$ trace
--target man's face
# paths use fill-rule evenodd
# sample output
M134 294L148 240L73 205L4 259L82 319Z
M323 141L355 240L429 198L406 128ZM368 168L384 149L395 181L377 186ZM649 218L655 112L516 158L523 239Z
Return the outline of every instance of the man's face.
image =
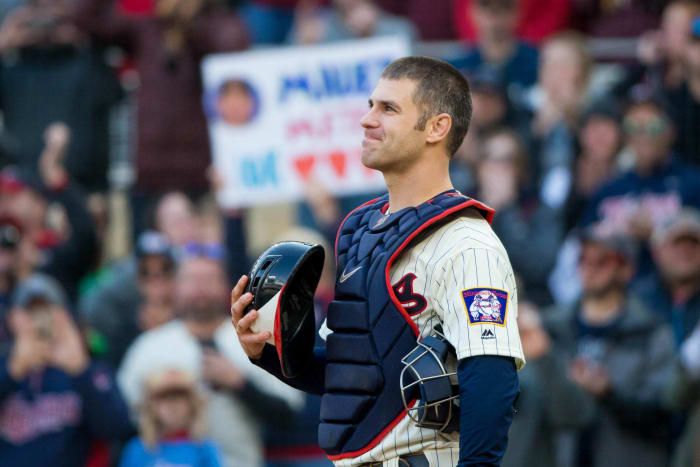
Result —
M248 91L240 85L227 91L220 96L217 105L219 113L225 122L232 125L243 125L249 122L254 109L254 102Z
M664 277L671 282L684 282L692 279L696 279L700 278L700 238L695 234L686 234L676 235L660 244L654 251L654 257Z
M228 290L227 283L223 268L218 261L204 257L192 257L183 260L177 273L175 285L175 307L179 316L194 321L213 321L225 316L227 309Z
M381 78L369 100L370 109L361 120L361 124L365 131L365 136L362 142L362 162L366 167L378 170L383 172L397 170L409 165L421 155L426 144L424 132L416 129L420 114L420 110L413 101L413 93L416 87L416 83L410 79L390 80Z
M589 296L599 296L613 289L619 288L623 288L625 283L628 278L628 265L621 257L608 249L595 243L585 242L582 246L579 261L579 273L581 280L584 295Z
M513 38L517 26L518 14L516 1L512 0L473 0L472 16L477 30L481 39L492 40L501 40Z
M650 172L668 157L673 136L672 128L668 119L662 112L651 105L643 105L631 108L624 120L623 126L629 144L636 156L636 167L639 172Z

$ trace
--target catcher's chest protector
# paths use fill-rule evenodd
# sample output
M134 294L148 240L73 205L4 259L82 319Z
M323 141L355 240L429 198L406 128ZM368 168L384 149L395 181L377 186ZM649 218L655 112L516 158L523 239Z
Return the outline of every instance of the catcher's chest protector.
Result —
M333 332L327 338L326 392L322 399L319 444L332 459L358 456L375 446L406 414L400 395L401 358L414 348L419 331L397 298L390 283L390 269L393 262L418 234L461 210L471 206L477 207L488 221L492 219L493 211L476 201L450 190L416 207L410 207L385 217L383 212L388 202L388 195L369 202L353 211L341 224L336 242L336 251L338 274L336 284L335 299L328 307L327 325Z

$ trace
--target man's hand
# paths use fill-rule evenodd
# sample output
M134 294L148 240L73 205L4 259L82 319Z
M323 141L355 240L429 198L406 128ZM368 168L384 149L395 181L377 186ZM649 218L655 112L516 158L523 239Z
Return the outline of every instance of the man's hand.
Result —
M38 163L39 167L39 172L44 183L48 188L53 189L57 188L66 181L68 175L64 167L63 162L71 137L71 133L69 127L65 124L61 122L54 122L47 127L44 133L45 146Z
M239 341L243 349L250 359L256 360L261 357L266 342L271 336L270 332L263 332L255 333L249 328L257 318L258 314L257 310L252 310L243 317L243 310L252 302L253 298L251 293L243 293L249 278L244 275L239 280L231 292L231 300L232 304L231 308L232 322L238 335Z
M218 352L212 349L203 349L202 364L202 371L203 379L213 387L234 390L240 389L245 385L246 379L242 372Z
M592 395L596 397L601 397L609 392L611 383L607 370L603 367L597 364L593 364L582 358L576 358L571 363L569 369L569 376L571 380Z
M46 366L50 351L50 345L48 341L40 336L32 319L26 311L18 309L11 312L10 325L15 336L15 340L8 363L8 371L13 380L18 381L24 380L28 373L34 370L41 370Z
M61 308L57 307L52 310L53 320L53 331L54 335L52 345L52 349L49 357L49 361L51 365L60 369L71 375L76 376L82 373L87 367L89 363L89 358L79 331L66 311Z

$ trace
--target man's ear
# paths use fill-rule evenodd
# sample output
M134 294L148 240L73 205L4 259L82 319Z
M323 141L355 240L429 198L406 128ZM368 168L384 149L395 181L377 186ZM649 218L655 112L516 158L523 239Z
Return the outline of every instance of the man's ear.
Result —
M446 113L441 113L431 118L426 124L426 142L434 144L446 139L452 125L452 119L450 115Z

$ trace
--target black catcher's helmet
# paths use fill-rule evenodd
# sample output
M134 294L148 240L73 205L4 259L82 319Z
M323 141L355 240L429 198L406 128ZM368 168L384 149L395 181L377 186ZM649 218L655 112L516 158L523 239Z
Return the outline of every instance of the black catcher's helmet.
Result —
M258 258L251 270L246 292L252 292L254 299L244 311L244 315L252 309L258 310L259 316L251 328L254 332L269 331L273 334L270 342L275 345L284 375L291 378L296 376L303 371L311 360L315 337L315 321L313 297L323 269L325 254L323 246L294 241L285 241L273 245Z

